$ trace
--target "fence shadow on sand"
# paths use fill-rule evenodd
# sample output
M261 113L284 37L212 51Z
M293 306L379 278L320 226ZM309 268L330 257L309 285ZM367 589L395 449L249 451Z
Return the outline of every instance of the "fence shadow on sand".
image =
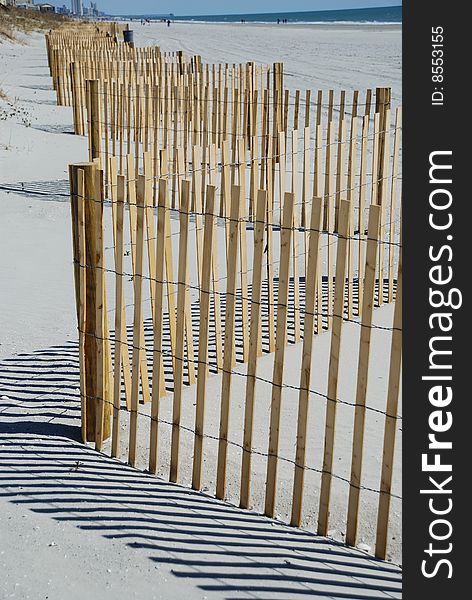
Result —
M208 598L258 598L266 600L291 599L305 597L355 600L401 598L401 571L395 566L382 562L337 542L286 526L250 512L239 509L183 487L166 483L111 459L80 444L80 426L79 377L77 343L70 343L0 361L0 495L15 503L59 521L71 522L84 532L93 530L110 539L120 540L142 554L143 559L168 567L176 578L183 578Z

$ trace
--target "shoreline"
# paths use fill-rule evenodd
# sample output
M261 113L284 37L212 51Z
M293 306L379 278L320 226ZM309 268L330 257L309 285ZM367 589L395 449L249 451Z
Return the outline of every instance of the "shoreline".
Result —
M355 31L402 31L402 23L383 23L327 22L298 22L282 24L278 24L275 22L247 22L243 23L236 21L215 21L193 20L171 20L171 26L180 25L223 26L231 27L278 28L282 30L287 27L296 28L328 30ZM140 24L141 19L137 17L133 19L116 17L112 19L119 22L136 23ZM165 22L158 19L149 21L149 25L161 25L166 26Z

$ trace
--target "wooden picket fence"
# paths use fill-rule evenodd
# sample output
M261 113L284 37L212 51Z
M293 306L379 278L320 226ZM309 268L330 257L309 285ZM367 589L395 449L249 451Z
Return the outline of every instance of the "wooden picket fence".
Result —
M239 484L236 501L244 508L255 506L256 460L264 460L263 512L276 517L281 473L291 470L290 523L298 527L305 522L307 496L312 504L313 472L317 473L317 532L327 536L333 504L333 487L338 481L347 484L346 543L356 545L362 524L362 492L378 494L375 555L385 559L393 494L395 449L398 435L401 356L401 177L400 172L401 106L392 117L390 89L329 93L285 90L282 64L209 65L182 52L166 53L157 48L141 49L119 41L119 30L51 32L47 50L58 103L73 107L75 133L89 138L89 162L70 166L71 197L77 313L79 333L83 439L134 465L178 483L188 479L195 490L207 487L208 476L217 498L227 498L235 476ZM385 398L369 397L377 332L389 337L390 350ZM349 476L340 476L336 464L340 406L353 412L349 434ZM344 370L356 359L355 388L347 397L340 397ZM382 457L376 485L363 467L365 451ZM394 302L392 326L375 324L375 307ZM343 335L352 326L360 326L351 356L342 353ZM323 368L313 348L328 334L329 343ZM369 439L365 424L374 413L382 439ZM310 415L321 406L325 412L315 429ZM313 448L321 443L319 468L312 465ZM313 388L313 377L322 369L323 384ZM291 397L287 439L287 396ZM271 375L264 376L270 356ZM265 405L269 422L260 414Z
M359 312L361 325L354 428L346 542L355 545L362 478L362 458L373 309L383 293L379 275L381 205L370 204L367 235L351 235L352 204L342 197L340 201L338 234L323 229L323 199L314 197L305 229L295 224L294 193L284 193L281 223L274 220L267 189L258 189L254 219L249 221L240 179L231 189L229 216L221 221L216 208L216 187L210 182L200 197L196 185L195 212L191 211L192 181L182 180L178 210L170 208L169 179L158 179L157 210L153 206L152 178L147 174L148 159L144 159L145 170L136 179L131 156L128 176L115 174L111 198L113 265L105 264L103 174L96 162L71 166L72 205L80 343L81 383L84 439L95 442L98 451L111 434L111 455L119 456L121 411L129 411L128 461L136 466L139 435L140 403L150 404L149 471L157 472L160 406L169 386L173 391L170 481L179 481L182 401L185 387L196 385L192 487L201 489L205 444L205 407L209 369L221 374L219 441L215 494L221 499L226 497L228 434L236 353L240 348L240 360L247 363L244 421L237 424L243 438L240 506L250 507L251 463L258 363L263 354L262 341L266 341L266 352L274 352L265 505L264 514L275 516L280 423L284 384L284 362L287 344L303 340L294 475L292 524L299 525L302 520L308 413L313 394L310 388L313 334L332 328L326 408L326 423L318 525L319 534L327 535L333 462L341 338L345 322L355 320L348 315ZM396 277L392 287L397 297L393 327L388 396L385 411L384 456L380 491L377 556L385 557L399 386L401 346L401 256L396 258ZM347 276L349 262L362 245L366 251L362 285ZM132 278L132 333L127 329L124 288L127 275ZM169 321L170 370L164 371L164 314ZM114 318L109 323L107 277L110 272L114 277ZM129 233L132 272L126 273L123 267L126 229ZM152 348L146 347L145 324L152 324ZM191 290L197 290L197 315L192 311ZM178 236L177 274L172 240ZM209 358L209 338L213 333L214 359ZM357 311L353 306L354 287L360 293ZM308 239L307 256L301 249L300 237ZM194 261L189 260L191 236L195 244ZM170 217L178 215L179 227L175 232ZM224 237L223 258L216 237ZM248 251L252 252L252 269L248 269ZM400 252L399 242L386 242ZM278 238L278 252L274 252L274 238ZM125 228L125 206L130 226ZM149 300L143 297L149 285ZM328 258L326 249L335 250Z

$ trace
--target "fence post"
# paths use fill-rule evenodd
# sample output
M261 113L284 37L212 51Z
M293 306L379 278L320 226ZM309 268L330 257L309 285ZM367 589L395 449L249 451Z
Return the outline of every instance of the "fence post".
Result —
M77 311L81 360L82 429L84 441L95 442L100 446L102 441L108 439L111 433L111 405L105 397L105 391L109 391L109 377L105 368L103 345L106 330L103 323L105 298L103 260L103 250L100 246L103 224L102 216L103 206L99 200L100 196L97 187L99 172L95 163L83 163L70 166L71 192L71 205L73 228L73 240L75 267ZM103 402L103 410L97 411L98 402ZM101 424L97 429L97 416L101 420Z
M71 199L72 232L73 248L74 273L77 319L79 339L80 390L81 400L81 433L83 442L87 442L87 429L86 425L87 401L85 380L85 352L84 348L85 334L85 280L86 272L83 266L85 262L84 197L84 170L77 165L70 165L69 172Z

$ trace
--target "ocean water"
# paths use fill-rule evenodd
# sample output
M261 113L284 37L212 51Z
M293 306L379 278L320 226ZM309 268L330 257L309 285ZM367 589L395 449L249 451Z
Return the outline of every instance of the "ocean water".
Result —
M273 23L286 18L289 24L300 23L351 23L390 24L402 22L402 6L392 6L389 7L315 11L291 12L218 15L180 16L175 15L168 17L176 21L211 22L231 23L244 21L248 23ZM131 15L135 18L161 19L159 15Z

